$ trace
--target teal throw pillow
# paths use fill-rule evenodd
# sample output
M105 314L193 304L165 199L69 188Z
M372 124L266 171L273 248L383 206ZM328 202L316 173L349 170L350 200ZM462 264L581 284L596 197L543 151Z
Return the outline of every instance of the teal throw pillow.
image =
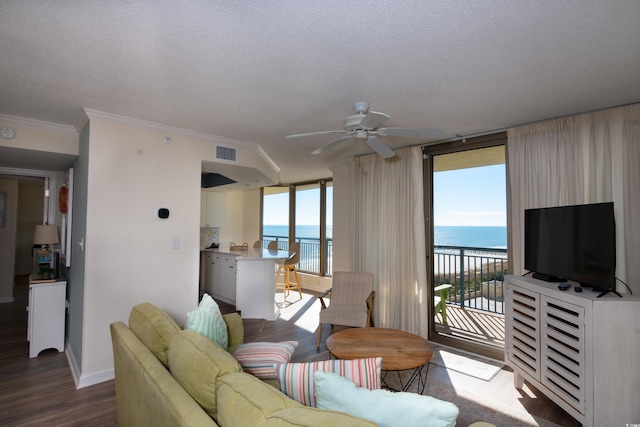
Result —
M357 387L354 383L343 377L329 372L315 371L314 376L317 408L345 412L358 417L376 422L381 427L454 427L459 411L454 404L430 397L406 392L393 392L381 389L373 390Z
M212 297L205 293L197 309L188 313L185 328L187 330L194 330L204 336L214 341L227 351L228 347L228 335L227 326L223 318L218 305Z

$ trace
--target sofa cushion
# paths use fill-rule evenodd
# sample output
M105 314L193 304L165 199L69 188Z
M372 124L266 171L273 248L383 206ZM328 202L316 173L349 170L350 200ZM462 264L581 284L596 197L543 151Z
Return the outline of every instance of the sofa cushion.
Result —
M314 377L314 372L319 370L338 374L350 380L360 387L364 387L373 390L380 388L380 378L382 357L348 360L328 360L304 363L297 363L277 364L275 368L279 389L290 397L304 405L316 407Z
M169 368L173 376L183 387L213 419L217 419L216 391L219 379L233 372L241 372L242 368L236 360L216 343L194 331L185 330L174 334L169 345L168 356Z
M132 307L129 319L129 327L142 342L158 359L166 368L168 365L167 354L169 343L174 334L181 330L175 321L167 314L162 310L150 303L146 302Z
M420 427L427 425L434 427L451 427L455 426L459 410L454 404L431 397L405 392L393 392L386 390L370 390L358 387L352 382L345 378L335 374L327 372L318 371L314 374L315 380L317 407L319 408L345 412L360 417L374 421L381 427Z
M219 381L219 387L217 395L218 403L218 423L226 427L267 426L309 426L328 427L375 426L375 423L363 420L353 416L332 411L325 411L303 406L255 377L244 373L227 375Z
M276 378L274 364L289 362L299 342L294 341L286 341L281 343L265 342L255 342L242 344L234 351L233 356L241 365L246 372L263 379Z
M228 334L227 325L223 318L218 305L212 297L205 293L198 307L194 310L187 313L187 319L185 325L185 330L194 330L203 335L216 342L224 349L228 350Z

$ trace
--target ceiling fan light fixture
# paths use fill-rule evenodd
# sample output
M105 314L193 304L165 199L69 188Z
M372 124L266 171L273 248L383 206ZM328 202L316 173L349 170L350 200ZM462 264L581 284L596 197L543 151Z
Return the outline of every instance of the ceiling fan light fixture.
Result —
M368 132L365 130L357 130L355 134L356 140L367 140L367 139L369 136Z

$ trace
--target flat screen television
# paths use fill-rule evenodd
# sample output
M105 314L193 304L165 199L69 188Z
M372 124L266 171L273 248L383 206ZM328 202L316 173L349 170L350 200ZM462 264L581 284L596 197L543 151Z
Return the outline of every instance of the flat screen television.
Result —
M576 281L582 285L604 290L615 288L616 248L613 202L533 209L525 209L525 243L524 268L533 273L533 277L549 281Z

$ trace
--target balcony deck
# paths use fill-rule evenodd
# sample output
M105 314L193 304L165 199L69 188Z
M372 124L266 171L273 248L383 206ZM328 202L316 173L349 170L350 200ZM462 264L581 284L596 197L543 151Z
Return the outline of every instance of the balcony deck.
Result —
M438 333L453 337L460 338L491 346L498 348L504 348L505 342L505 336L504 315L496 313L461 306L454 304L447 304L447 325L442 324L442 316L439 312L435 318L435 326Z

